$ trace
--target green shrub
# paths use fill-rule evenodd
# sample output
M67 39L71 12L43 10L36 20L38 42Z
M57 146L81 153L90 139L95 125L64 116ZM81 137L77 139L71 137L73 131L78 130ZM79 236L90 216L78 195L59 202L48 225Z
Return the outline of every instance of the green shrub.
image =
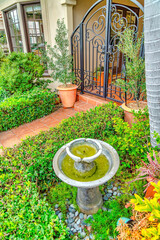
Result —
M1 87L0 88L0 102L4 101L6 98L10 96L10 95L6 90Z
M49 196L49 201L53 206L57 204L58 202L59 207L64 214L65 214L67 209L66 208L66 204L68 204L68 201L73 204L74 204L76 208L77 206L76 202L77 188L69 185L63 182L59 183L54 187L50 189Z
M2 102L0 104L0 131L2 131L10 129L14 127L16 127L24 123L30 122L38 118L40 118L46 115L51 113L55 109L55 105L57 98L55 93L51 93L50 91L36 88L34 89L26 92L20 95L13 95Z
M12 52L7 56L5 60L2 64L0 71L0 86L1 86L12 94L16 92L23 92L31 89L35 86L45 86L45 88L49 81L47 80L40 80L44 72L45 68L41 63L41 58L38 56L32 53Z
M6 57L2 47L0 45L0 68L2 64L5 60L6 58Z
M87 221L86 219L86 222L90 222L92 227L92 231L95 236L95 240L109 240L109 238L107 237L111 236L115 237L118 233L116 230L116 227L117 221L119 218L124 216L129 218L131 215L131 208L125 208L125 203L128 202L129 199L131 199L131 196L125 195L116 198L116 200L112 200L105 202L104 206L108 209L111 209L108 211L103 211L100 209L97 213L93 215L93 221L90 217Z
M1 211L0 220L0 239L4 240L13 239L17 240L22 239L45 239L50 240L57 239L64 240L68 239L68 232L66 228L63 223L60 223L54 211L51 207L47 202L45 198L40 198L37 189L36 184L25 180L27 173L26 171L20 170L16 168L15 172L9 165L6 168L5 174L1 174L0 178L1 182L0 193L1 197L0 204Z
M130 129L129 124L125 122L121 119L117 117L113 118L114 126L113 125L115 133L109 136L110 137L105 138L105 141L112 145L117 151L120 157L121 163L118 173L121 176L123 170L128 169L128 173L133 173L132 169L135 169L141 162L141 160L147 161L147 151L149 151L150 147L149 139L150 133L148 114L148 110L146 110L143 114L140 110L137 114L135 112L135 115L137 123L134 123Z

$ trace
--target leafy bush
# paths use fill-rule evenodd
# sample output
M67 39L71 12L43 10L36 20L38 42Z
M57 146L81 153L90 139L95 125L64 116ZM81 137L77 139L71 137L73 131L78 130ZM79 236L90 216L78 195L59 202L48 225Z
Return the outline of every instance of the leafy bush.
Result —
M111 200L107 202L105 202L104 206L109 209L111 210L107 211L103 211L100 209L97 213L93 215L93 220L89 218L90 219L85 221L88 222L90 222L92 227L93 234L95 235L95 239L97 240L101 239L102 240L109 240L108 235L115 237L118 233L116 230L117 219L118 220L121 216L130 217L131 215L131 208L125 208L124 205L125 202L128 201L129 196L125 195L121 196L123 197L119 197L115 200Z
M66 204L67 204L69 200L69 202L75 205L75 207L77 206L76 202L77 188L69 185L63 182L59 183L54 187L50 189L49 196L49 201L53 206L57 204L58 202L59 207L64 214L65 214L67 209L66 208Z
M5 171L0 176L1 183L0 192L1 198L0 202L1 210L0 220L1 224L0 231L0 238L4 240L13 239L44 239L51 240L55 239L64 240L69 239L67 230L65 226L61 223L59 221L54 211L48 203L47 203L45 198L40 198L37 189L36 184L26 180L27 174L22 165L21 169L17 168L16 162L9 164L6 162L7 164L3 170ZM3 165L4 168L4 162Z
M2 64L0 71L0 86L1 86L12 94L16 92L23 92L31 89L35 86L42 86L46 87L49 81L50 80L42 80L40 79L42 76L44 72L45 67L41 64L41 58L38 56L32 53L12 52L7 56L5 60Z
M110 135L109 137L105 138L105 141L112 145L117 151L120 157L121 163L121 165L119 169L118 174L121 175L121 171L125 170L127 167L131 171L140 164L142 160L146 161L147 157L147 151L149 151L150 144L149 141L149 137L150 133L149 126L148 112L146 109L144 113L143 114L140 110L139 112L134 114L137 122L133 124L131 128L129 127L128 123L125 122L121 119L116 117L112 119L114 123L113 128L114 126L114 134Z
M57 98L55 93L51 93L50 91L36 88L35 89L28 91L23 94L12 95L12 96L6 99L2 102L0 104L0 131L2 131L10 129L14 127L16 127L24 123L33 121L35 119L40 118L50 113L55 109L55 105Z
M10 96L10 95L6 90L1 87L0 88L0 102L5 101L3 100Z
M3 62L4 62L6 57L4 52L1 46L0 47L0 68Z

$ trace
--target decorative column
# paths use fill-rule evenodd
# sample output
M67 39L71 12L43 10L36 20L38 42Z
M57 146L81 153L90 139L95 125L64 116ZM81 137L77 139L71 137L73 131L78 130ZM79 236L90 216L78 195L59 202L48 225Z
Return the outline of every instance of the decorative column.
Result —
M27 46L27 42L25 34L23 18L25 16L22 16L22 5L19 4L21 3L17 3L17 9L19 20L20 27L21 31L22 42L23 46L23 52L26 53L28 52Z
M66 26L68 30L68 35L70 41L70 39L71 35L73 31L73 6L77 5L76 4L76 0L61 0L61 4L64 9L64 19Z

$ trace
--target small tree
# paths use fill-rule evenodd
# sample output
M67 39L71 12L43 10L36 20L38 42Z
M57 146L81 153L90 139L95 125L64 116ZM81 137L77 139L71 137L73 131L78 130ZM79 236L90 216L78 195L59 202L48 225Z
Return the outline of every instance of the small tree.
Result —
M117 84L126 92L132 94L133 97L136 101L138 108L139 106L139 101L142 97L143 96L146 89L145 82L145 64L144 59L140 57L140 51L142 39L142 37L141 37L137 39L133 36L135 36L134 30L128 29L124 32L125 33L120 35L120 40L118 46L117 46L120 51L125 55L126 61L126 79L128 80L123 79L119 79L117 80Z
M75 79L75 75L72 71L72 57L69 53L68 46L69 48L69 44L67 31L63 18L62 20L58 19L56 32L57 32L55 39L56 44L52 47L49 45L47 45L47 51L45 51L43 55L45 60L43 61L47 61L48 69L52 70L52 71L51 75L54 81L58 81L60 82L66 87L68 83L72 83Z

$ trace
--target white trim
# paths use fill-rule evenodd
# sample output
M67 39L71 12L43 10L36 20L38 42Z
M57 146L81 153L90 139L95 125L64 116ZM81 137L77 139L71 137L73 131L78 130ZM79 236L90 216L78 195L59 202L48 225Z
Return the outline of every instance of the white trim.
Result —
M76 0L61 0L61 5L72 5L73 6L77 4Z

